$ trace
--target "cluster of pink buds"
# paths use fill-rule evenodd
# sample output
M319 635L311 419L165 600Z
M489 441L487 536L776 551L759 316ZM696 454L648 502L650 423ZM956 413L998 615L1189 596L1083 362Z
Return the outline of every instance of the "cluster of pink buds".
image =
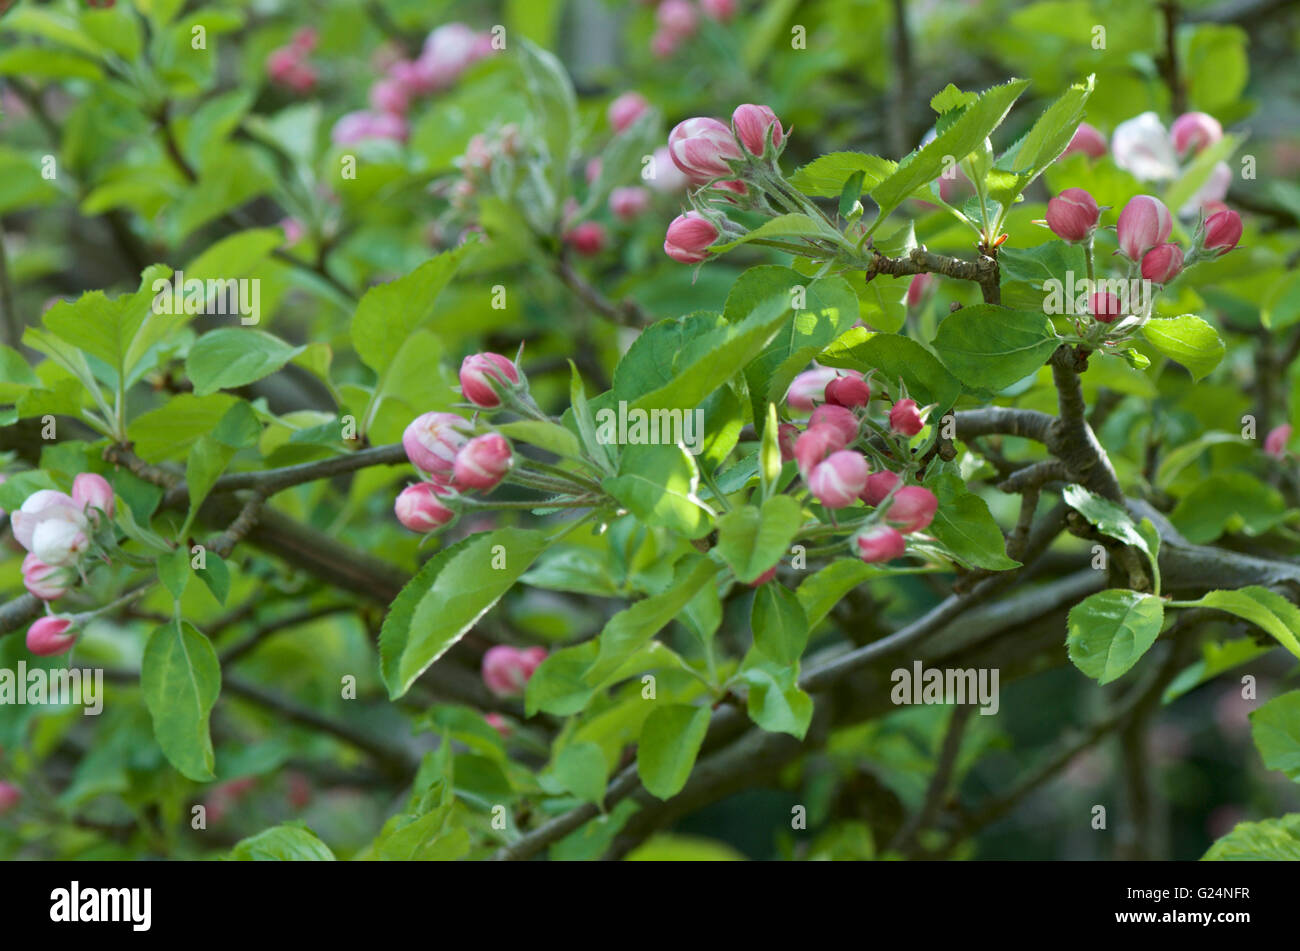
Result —
M766 105L744 104L734 110L730 126L712 117L689 117L673 128L668 137L668 157L696 190L692 197L695 208L679 216L668 226L664 246L665 254L682 263L697 263L708 258L710 248L726 232L742 233L724 217L726 209L733 207L755 207L770 210L765 193L779 173L776 164L787 138L778 116Z
M498 645L489 649L483 656L481 669L483 682L492 693L500 697L512 697L521 695L528 681L536 670L547 657L547 651L539 646L520 649L506 645Z
M887 468L874 472L865 454L857 448L878 429L867 417L872 394L869 381L856 371L819 368L802 373L791 383L786 400L788 409L799 414L811 411L807 428L801 432L793 423L781 423L777 438L784 460L794 460L811 494L827 509L845 509L860 501L876 510L876 516L853 537L851 545L858 556L869 562L888 561L905 553L905 535L925 529L937 510L937 498L925 487L904 485L901 475ZM894 401L880 430L890 438L906 440L923 430L928 409L919 408L915 400L904 397Z
M1223 129L1218 120L1203 112L1186 113L1175 119L1168 132L1155 112L1147 112L1119 124L1112 135L1111 154L1116 164L1142 182L1168 182L1177 179L1199 154L1223 139ZM1192 218L1212 204L1223 202L1232 181L1231 167L1222 160L1214 165L1206 182L1177 212L1182 218Z
M429 34L418 57L413 60L398 60L389 65L384 76L373 84L369 92L370 110L349 113L338 120L332 131L332 139L336 145L350 145L366 139L386 139L405 142L410 132L406 114L417 99L446 89L455 84L471 65L495 51L492 34L476 31L463 23L450 23L439 27Z
M22 564L23 581L29 592L42 600L51 601L63 596L78 578L82 559L90 550L96 537L96 529L107 526L115 511L113 490L104 478L94 473L81 473L75 477L71 495L55 490L38 490L30 495L11 519L14 537L28 552Z
M410 530L426 533L446 527L456 518L461 494L473 490L488 492L499 484L514 464L514 452L507 438L492 430L474 436L474 425L457 414L430 411L410 422L403 435L403 445L410 462L427 477L425 481L407 487L398 495L394 508L399 521ZM466 357L460 369L461 394L477 409L488 411L509 408L537 414L528 392L528 383L518 365L500 354L485 352Z
M318 81L318 71L306 60L316 46L318 39L317 31L309 26L295 32L289 43L272 51L266 62L267 75L272 82L286 87L299 94L310 93Z

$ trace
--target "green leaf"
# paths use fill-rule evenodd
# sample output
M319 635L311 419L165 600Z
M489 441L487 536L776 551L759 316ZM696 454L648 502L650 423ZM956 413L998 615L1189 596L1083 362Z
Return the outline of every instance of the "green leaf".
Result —
M1168 451L1163 457L1157 470L1156 479L1157 487L1167 490L1173 483L1176 476L1208 449L1216 445L1228 443L1243 444L1240 435L1222 432L1211 432L1197 439Z
M1162 696L1162 703L1167 704L1220 674L1232 668L1255 659L1273 649L1273 645L1260 645L1253 638L1243 637L1221 643L1209 642L1201 644L1202 658L1181 671L1168 686Z
M783 465L779 439L780 430L775 403L768 402L766 409L764 425L761 431L761 438L758 458L761 494L765 502L776 493Z
M691 539L702 537L712 530L712 512L698 497L698 472L693 457L684 449L675 445L632 445L625 449L620 458L620 475L603 480L602 488L638 517L652 525L660 525Z
M414 681L431 665L466 634L528 568L548 543L540 532L514 528L505 528L475 535L436 554L403 589L391 606L380 633L381 674L392 700L404 695Z
M807 618L797 596L773 579L758 587L755 593L751 614L751 624L755 649L774 662L784 665L797 665L807 644L809 629Z
M171 269L164 265L152 265L142 273L140 287L135 293L109 298L101 291L87 292L75 301L59 301L44 314L42 321L45 327L68 343L99 359L110 368L118 381L129 380L148 348L176 325L172 316L154 314L154 283L171 277Z
M1209 607L1224 611L1256 624L1275 638L1296 657L1300 657L1300 609L1279 594L1261 586L1250 586L1235 590L1213 590L1195 602L1179 603L1183 607Z
M714 253L723 253L741 245L759 239L793 238L826 236L828 227L824 222L820 222L805 213L787 213L767 220L757 227L732 241L713 245L710 250Z
M1128 671L1155 642L1163 624L1163 605L1159 598L1126 589L1110 589L1090 596L1070 610L1068 618L1068 651L1070 659L1083 673L1104 685L1113 681Z
M822 363L829 366L856 369L863 373L876 368L892 392L900 378L909 394L923 405L936 404L936 413L941 415L955 403L962 393L961 384L937 358L921 344L903 335L888 333L872 333L864 328L853 328L828 348L820 359Z
M845 183L844 187L839 197L837 212L841 217L848 218L857 204L861 194L864 182L865 174L861 169L853 173Z
M813 707L812 698L795 684L795 673L788 669L776 673L764 666L755 666L742 672L741 679L749 686L747 707L750 718L766 731L789 733L802 741L811 722Z
M200 397L223 389L234 389L263 378L277 371L306 348L295 347L268 333L246 328L225 328L203 334L191 348L186 360L186 370L194 385L194 393Z
M749 389L753 414L756 421L763 419L767 403L781 403L792 380L830 344L859 319L859 305L857 295L845 279L837 275L810 282L789 268L750 268L740 280L750 283L753 293L761 293L766 288L769 301L782 297L794 304L797 291L802 298L802 304L766 347L745 369L745 378Z
M238 861L335 861L335 856L325 843L301 822L286 822L240 841L233 848L227 858Z
M608 767L603 753L597 744L589 742L577 742L566 745L556 756L553 766L554 775L563 788L580 799L600 805L604 798Z
M1143 531L1141 526L1135 525L1127 511L1119 505L1077 484L1069 484L1063 491L1062 496L1064 501L1081 514L1103 534L1137 548L1145 553L1152 570L1155 593L1159 594L1161 583L1158 559L1159 537L1149 520L1143 520L1143 526L1149 526L1149 531Z
M354 348L363 362L382 377L394 361L407 338L415 331L433 319L438 296L453 276L465 252L463 248L438 255L398 280L370 288L361 299L351 323L350 332Z
M188 622L174 620L154 630L144 649L141 674L141 690L153 721L155 736L169 762L183 775L195 781L204 782L214 779L215 758L209 731L209 716L220 692L221 670L216 653L208 639Z
M1083 246L1052 240L1029 248L1002 247L999 251L998 261L1002 304L1011 309L1031 311L1068 313L1086 312L1087 300L1078 301L1084 285L1071 280L1071 275L1084 275L1086 266ZM1066 293L1072 289L1075 295L1067 298Z
M738 580L747 584L752 582L778 562L787 552L804 521L801 505L789 495L775 495L763 502L761 509L751 505L735 509L719 519L716 550L732 568Z
M191 573L189 553L185 547L178 547L170 552L159 556L157 560L157 568L160 579L174 599L178 601L183 595Z
M211 435L204 433L194 444L189 453L186 468L186 482L190 499L191 520L197 512L199 507L219 477L235 454L236 450L221 443Z
M1028 133L998 161L998 166L1015 173L1014 178L1003 185L989 189L989 198L1009 207L1012 201L1053 162L1058 158L1068 145L1084 115L1084 106L1094 90L1094 76L1090 75L1084 82L1073 85L1046 110L1040 116Z
M1226 531L1241 531L1248 535L1257 535L1267 531L1284 519L1287 511L1285 500L1279 491L1246 471L1215 471L1198 482L1179 502L1170 515L1172 523L1193 543L1205 544L1213 541Z
M1266 768L1282 771L1294 782L1300 782L1300 689L1278 696L1250 714L1253 739Z
M676 566L673 584L662 593L650 596L615 614L604 627L598 639L600 650L582 679L591 686L598 686L611 676L638 650L648 643L658 632L675 618L703 585L712 581L720 566L705 556L692 556Z
M970 567L1000 571L1018 567L1021 563L1005 555L1005 540L1001 530L989 511L983 498L967 490L959 475L940 470L936 476L926 480L926 486L934 492L939 502L935 516L927 530L959 561Z
M563 426L548 421L525 419L495 425L496 430L511 440L525 442L539 447L559 456L578 459L583 458L581 442L575 434Z
M913 153L887 178L870 191L871 196L880 207L877 225L907 197L939 176L949 159L959 162L982 144L1000 124L1015 101L1028 85L1028 80L1013 80L1003 85L992 87L966 108L956 120L929 143Z
M789 179L791 186L811 197L836 198L841 196L848 181L858 174L864 175L859 189L869 192L898 168L897 163L877 156L858 152L845 151L831 153L821 156L798 169Z
M205 554L204 566L196 572L210 590L213 596L219 603L224 605L229 594L230 586L230 575L228 566L222 557L209 549Z
M1050 320L1041 312L1017 311L986 304L979 304L963 308L945 317L932 344L944 364L961 382L974 389L997 392L1033 373L1045 363L1059 343Z
M666 800L679 793L686 783L706 734L710 719L709 707L680 704L669 704L656 707L645 720L642 727L637 752L638 773L645 788L659 799Z
M189 448L201 435L212 431L237 401L236 397L228 394L211 394L203 397L184 393L173 397L160 407L136 417L128 427L128 434L137 455L149 462L156 462L185 455Z
M1190 314L1186 314L1173 318L1154 318L1142 326L1142 334L1161 354L1187 368L1195 381L1201 380L1217 366L1226 352L1226 347L1213 327L1197 316Z
M826 617L834 606L849 592L871 578L889 574L890 570L874 564L868 564L856 559L840 559L834 561L803 581L796 590L796 595L805 613L810 631Z
M1300 861L1300 812L1274 819L1240 823L1229 833L1214 843L1202 858L1202 861Z
M564 66L554 55L525 39L521 39L523 73L537 123L538 142L544 149L542 167L549 170L551 178L551 194L546 204L549 217L558 211L567 191L569 165L578 123L576 94Z

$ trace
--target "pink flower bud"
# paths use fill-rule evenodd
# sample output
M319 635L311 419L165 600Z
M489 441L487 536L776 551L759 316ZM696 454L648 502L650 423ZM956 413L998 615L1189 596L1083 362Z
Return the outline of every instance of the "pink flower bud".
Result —
M26 644L29 651L39 656L52 656L65 653L71 649L78 636L72 626L72 621L68 617L48 615L38 619L29 627L26 637Z
M867 505L876 506L880 504L900 481L898 474L888 470L871 474L860 497Z
M1148 195L1139 195L1130 200L1120 213L1117 224L1117 232L1120 249L1131 261L1138 261L1151 248L1168 240L1172 230L1172 217L1167 207L1158 199Z
M295 31L290 41L290 46L302 54L308 54L316 48L318 41L318 30L313 27L304 27Z
M709 256L707 249L717 241L719 233L717 228L698 212L692 210L674 219L667 229L664 245L664 251L672 260L688 264L703 261Z
M1108 148L1106 139L1097 129L1086 122L1081 122L1070 142L1062 154L1062 157L1077 152L1081 152L1092 158L1098 158L1107 154Z
M37 525L33 533L31 552L48 565L59 567L74 564L89 547L89 540L80 526L76 523L62 519L46 519Z
M1283 424L1269 431L1266 437L1263 450L1269 455L1280 459L1285 456L1292 433L1292 426L1288 424Z
M781 124L772 109L765 105L743 104L734 110L732 120L735 131L743 146L752 156L762 156L769 142L775 147L779 147L783 138L783 130Z
M407 88L399 81L390 78L377 81L371 86L369 97L370 103L373 108L381 112L403 115L407 112L410 102L410 94Z
M42 600L51 601L63 596L67 590L67 572L61 569L44 563L34 554L28 553L23 560L21 571L24 585L31 594Z
M292 247L302 240L306 235L306 230L302 223L297 219L292 217L285 217L280 220L278 224L285 236L284 248Z
M833 453L823 461L816 465L808 479L808 486L813 495L827 508L838 509L853 504L865 487L870 470L866 459L859 453L847 450L841 450Z
M406 487L397 497L395 504L395 513L398 520L403 526L415 532L426 533L438 530L454 521L457 513L441 501L440 497L452 495L450 488L432 483L422 482Z
M760 587L775 578L777 571L777 566L775 565L761 574L748 585L752 588Z
M893 496L886 514L887 521L898 526L904 534L922 530L930 524L937 510L938 502L937 497L927 488L916 486L908 486L898 490Z
M605 248L607 241L606 232L603 226L597 222L589 221L577 225L565 233L564 240L578 253L584 256L592 256L597 254Z
M1098 292L1091 295L1089 299L1089 310L1093 317L1100 322L1107 324L1124 315L1120 299L1114 294L1110 292Z
M521 382L520 374L515 364L503 355L491 352L483 352L466 357L462 363L459 376L462 393L475 406L486 409L498 408L501 404L500 390L511 390Z
M472 428L466 420L451 413L431 412L419 416L409 424L403 434L402 440L408 459L418 469L435 476L449 477L453 470L454 461L458 452L468 441Z
M813 426L798 436L794 444L793 454L802 476L807 480L813 469L832 453L844 449L847 444L842 431L837 427L823 424L819 426Z
M1143 278L1157 284L1164 285L1173 280L1183 270L1184 254L1176 244L1164 243L1154 247L1142 257L1141 270Z
M426 84L424 71L420 68L417 62L408 60L399 60L388 68L387 75L389 79L399 84L405 91L409 99L431 91Z
M916 274L910 281L906 295L907 308L916 309L936 284L937 278L932 273Z
M788 462L795 458L795 446L800 433L798 427L791 423L782 422L778 424L778 434L777 439L782 462Z
M852 540L861 559L869 563L887 562L903 555L906 548L906 542L902 534L889 526L877 526L865 529L854 536Z
M668 147L672 159L679 169L698 185L714 179L728 176L732 173L728 162L738 160L743 157L735 138L728 126L716 119L705 117L694 117L679 123L669 134Z
M494 729L504 738L509 736L511 732L511 728L505 718L496 712L491 712L484 715L485 722Z
M847 375L838 377L827 384L825 390L825 399L828 404L851 409L868 405L871 394L870 388L861 374L851 371L845 371Z
M1147 112L1119 124L1115 129L1111 141L1111 154L1116 164L1142 182L1168 181L1176 177L1179 171L1176 154L1171 140L1159 118L1154 112Z
M500 482L513 463L513 455L509 442L500 434L493 432L474 437L465 444L455 457L452 484L460 490L472 489L490 490Z
M840 380L830 382L827 387L828 402L814 409L808 422L811 429L821 425L829 425L838 431L842 440L842 447L850 445L858 438L860 426L858 419L848 408L829 402L831 388Z
M533 648L523 651L507 645L498 645L491 648L484 654L481 670L484 683L494 694L504 697L515 696L522 693L527 682L546 656L545 649Z
M656 12L656 20L660 30L678 39L685 38L695 31L698 23L698 15L695 6L687 0L663 0Z
M642 214L649 207L651 195L647 189L637 186L626 186L613 189L610 194L609 203L611 213L621 220L630 221Z
M690 179L677 167L667 146L661 146L654 151L649 168L650 176L645 179L650 187L662 194L677 194L686 189L690 183Z
M422 81L431 91L443 89L453 84L465 70L485 53L480 35L463 23L449 23L437 28L430 33L416 62L422 76Z
M1239 242L1243 232L1242 219L1237 212L1230 210L1222 210L1213 214L1206 220L1203 241L1204 249L1224 254L1234 249Z
M815 402L824 401L826 388L830 382L838 376L837 370L831 368L820 367L800 374L793 380L786 394L787 405L793 411L805 413L812 410Z
M650 48L653 56L658 59L666 59L674 54L682 42L682 38L673 33L661 29L656 31L651 37Z
M924 419L919 411L916 401L911 399L903 399L895 402L889 413L889 422L891 429L895 432L910 438L920 432L924 426Z
M734 17L737 11L737 0L700 0L700 6L705 15L716 21L725 23Z
M409 134L409 127L405 118L391 113L372 113L370 128L370 137L390 140L396 142L405 142Z
M610 124L616 133L622 132L634 124L639 117L649 108L649 104L645 97L633 90L620 95L611 102L607 111L607 117Z
M71 496L75 504L84 510L97 510L102 512L111 519L114 512L114 494L111 485L100 475L93 473L80 473L75 477Z
M47 520L53 519L68 521L80 527L87 524L81 507L68 494L54 490L38 490L28 497L17 512L13 513L11 521L14 536L25 549L32 552L34 532L38 525Z
M299 64L301 56L298 52L289 47L282 47L274 50L269 54L266 63L266 69L268 77L272 82L286 84Z
M16 807L22 797L21 791L13 784L6 782L0 781L0 816Z
M603 166L603 162L601 158L597 156L590 159L586 164L584 171L584 176L585 180L588 185L593 185L600 176Z
M1100 215L1100 210L1095 200L1086 190L1079 188L1068 188L1050 200L1047 207L1046 218L1049 228L1059 237L1071 243L1085 242L1096 228Z
M1223 138L1223 130L1221 124L1211 116L1203 112L1190 112L1179 116L1173 123L1170 129L1170 133L1175 150L1181 155L1198 153L1207 147L1216 143Z

